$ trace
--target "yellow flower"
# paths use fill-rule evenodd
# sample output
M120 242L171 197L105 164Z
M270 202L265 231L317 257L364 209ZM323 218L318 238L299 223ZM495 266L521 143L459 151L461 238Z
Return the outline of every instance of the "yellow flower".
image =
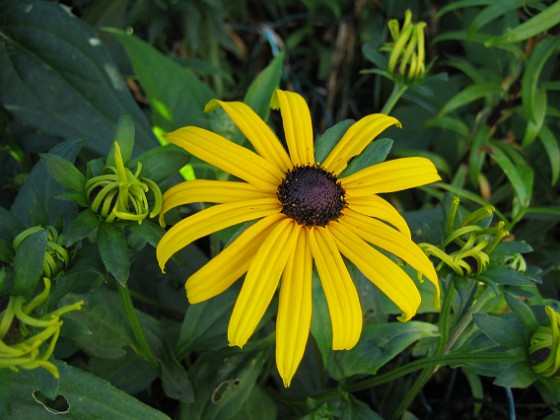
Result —
M439 285L434 267L416 244L412 242L409 228L397 210L378 195L427 184L440 179L433 164L425 158L403 158L371 166L347 176L339 176L347 166L349 160L360 154L373 138L391 125L401 125L395 118L381 114L368 115L351 126L323 162L315 162L312 123L309 109L303 98L296 93L276 90L271 106L281 111L288 153L271 129L244 103L213 100L206 107L207 112L221 106L254 147L254 152L205 129L188 126L167 135L166 139L195 156L235 176L241 181L197 180L184 182L173 187L164 194L164 204L160 218L173 207L195 202L219 203L176 223L163 237L157 247L157 258L162 269L173 254L200 238L233 225L259 219L247 228L225 249L186 280L186 292L190 303L202 302L223 292L242 276L246 275L229 322L228 337L230 345L243 347L254 332L273 297L282 278L276 324L276 363L285 385L289 385L303 356L310 328L312 308L312 271L315 267L327 300L332 326L332 349L339 350L352 348L361 336L362 312L358 295L342 256L349 260L401 309L403 321L410 319L417 311L421 298L415 283L397 264L378 249L390 252L427 277L435 286L439 302Z

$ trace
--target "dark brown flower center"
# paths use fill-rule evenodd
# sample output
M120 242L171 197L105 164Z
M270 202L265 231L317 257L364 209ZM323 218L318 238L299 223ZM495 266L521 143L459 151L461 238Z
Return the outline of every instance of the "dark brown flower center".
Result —
M324 226L330 221L339 218L343 209L346 205L345 196L345 191L335 175L315 166L297 166L286 173L277 191L277 195L282 204L282 213L295 220L300 224L308 226Z

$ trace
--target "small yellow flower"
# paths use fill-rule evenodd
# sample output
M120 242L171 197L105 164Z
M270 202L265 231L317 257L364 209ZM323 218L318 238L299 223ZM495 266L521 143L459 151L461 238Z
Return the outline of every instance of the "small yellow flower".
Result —
M439 303L439 287L436 271L426 256L412 240L410 231L405 221L395 208L378 195L427 184L440 179L433 164L425 158L403 158L371 166L347 176L340 176L351 159L359 155L374 137L390 126L400 125L396 118L381 114L368 115L351 126L323 162L317 162L314 157L313 132L309 108L302 97L295 93L276 90L271 105L281 111L287 152L271 129L244 103L212 100L205 109L223 108L253 146L254 152L205 129L189 126L168 134L165 138L195 156L235 176L241 181L196 180L180 183L166 192L160 219L172 208L192 202L218 203L177 223L166 233L157 246L157 258L162 269L173 254L200 238L236 224L256 220L219 254L186 280L186 292L190 303L202 302L223 292L246 273L245 278L229 322L228 337L230 345L243 347L254 332L281 282L276 331L276 363L285 385L289 385L303 356L309 333L312 309L312 271L315 266L325 294L332 323L332 349L351 349L359 339L362 328L362 312L358 295L343 258L347 258L401 309L403 322L414 316L421 301L420 294L414 282L397 264L378 249L390 252L424 275L436 287L436 298Z

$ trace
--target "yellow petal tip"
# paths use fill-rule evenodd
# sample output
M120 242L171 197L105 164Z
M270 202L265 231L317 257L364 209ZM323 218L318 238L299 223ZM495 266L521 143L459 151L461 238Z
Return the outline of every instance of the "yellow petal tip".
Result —
M273 92L270 103L270 108L274 110L278 110L280 107L278 96L278 93L279 89L277 89Z
M211 112L215 110L220 107L220 101L216 99L212 99L206 104L204 108L204 112Z

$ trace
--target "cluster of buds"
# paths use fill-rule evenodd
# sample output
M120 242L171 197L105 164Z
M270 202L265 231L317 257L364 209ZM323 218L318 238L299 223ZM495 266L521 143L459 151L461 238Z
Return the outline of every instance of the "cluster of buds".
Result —
M119 144L114 142L114 165L106 165L103 174L90 178L86 184L86 194L91 210L100 216L105 222L110 223L116 220L124 220L141 222L148 217L153 218L160 213L163 202L162 194L158 186L154 181L140 176L142 166L139 161L134 173L125 166ZM153 208L150 212L147 195L151 190L154 200Z
M442 247L427 243L419 244L425 253L440 260L438 271L444 264L460 276L481 274L486 271L490 260L489 256L495 248L509 233L505 228L505 224L501 221L491 227L485 227L479 223L493 215L494 209L490 206L485 206L474 211L457 224L457 216L460 200L454 196L451 202L447 219L444 243Z
M401 28L398 21L393 19L388 22L388 28L393 42L385 44L381 49L389 52L388 69L391 74L401 76L408 81L413 81L425 74L426 70L425 65L425 55L424 34L425 22L412 23L412 14L410 10L405 11L405 19Z
M68 312L81 309L84 302L80 301L73 304L64 306L39 317L32 315L34 311L46 302L50 292L51 283L49 279L44 277L44 290L28 302L23 296L11 296L8 300L2 299L0 310L0 368L8 368L15 371L22 369L34 369L40 367L44 368L57 378L60 376L57 368L49 359L53 352L60 333L62 323L61 316Z
M532 367L535 373L547 377L558 377L560 373L560 314L549 306L545 306L545 310L550 320L550 326L539 326L530 338L529 349L529 353L531 357Z
M47 229L47 239L46 248L44 256L43 269L43 275L48 278L51 279L68 268L71 260L71 256L69 251L64 245L65 240L64 235L60 234L55 227L51 226L44 227L40 226L34 226L23 231L17 235L13 242L13 247L16 251L23 241L31 235L44 229Z

